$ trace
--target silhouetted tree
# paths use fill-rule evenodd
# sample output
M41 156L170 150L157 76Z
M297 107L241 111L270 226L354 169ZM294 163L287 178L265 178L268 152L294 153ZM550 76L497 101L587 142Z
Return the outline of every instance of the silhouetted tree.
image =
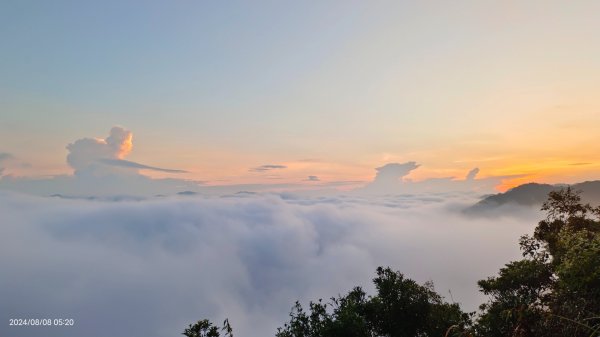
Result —
M550 337L569 336L600 336L600 329L594 330L600 310L600 209L582 203L578 192L574 192L570 187L562 190L551 192L547 201L543 204L542 209L547 212L547 218L539 222L532 236L524 236L519 240L524 259L511 262L501 269L498 276L479 281L480 290L491 297L490 301L481 307L483 311L477 325L478 334L482 336L546 336Z
M309 303L309 311L305 312L298 301L291 311L291 320L278 330L276 337L339 337L346 336L367 337L378 336L401 337L430 336L443 336L450 326L460 327L459 331L469 325L470 317L461 311L458 305L444 302L441 296L435 292L431 283L421 285L399 273L387 268L379 267L374 281L377 291L376 296L367 296L361 288L355 288L346 295L331 299L331 303L325 305L321 300Z
M220 337L220 330L225 332L225 337L233 337L232 329L227 318L223 323L223 327L220 329L208 320L205 319L198 321L194 324L190 324L188 328L186 328L182 334L188 337Z

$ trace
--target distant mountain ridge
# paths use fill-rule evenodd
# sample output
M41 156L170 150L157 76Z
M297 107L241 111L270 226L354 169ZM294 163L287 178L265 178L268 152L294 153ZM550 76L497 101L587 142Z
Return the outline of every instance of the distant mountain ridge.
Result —
M474 215L487 213L502 206L511 205L515 205L529 207L539 207L548 199L548 194L552 191L556 191L569 186L576 191L581 191L581 195L583 203L589 203L593 206L600 206L600 180L594 180L570 185L566 184L560 184L552 185L548 184L530 183L524 184L511 189L506 192L488 196L480 201L464 210L465 213Z

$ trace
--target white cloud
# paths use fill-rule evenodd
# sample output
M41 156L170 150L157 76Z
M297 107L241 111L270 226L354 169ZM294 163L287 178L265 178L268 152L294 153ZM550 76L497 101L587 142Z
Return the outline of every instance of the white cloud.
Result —
M354 196L321 198L281 197L274 195L248 195L226 198L205 198L197 196L140 201L99 202L30 197L0 192L0 299L0 318L5 321L14 317L74 317L76 325L68 328L14 328L0 324L0 335L21 336L157 336L179 335L187 324L204 317L219 321L229 316L237 335L252 337L273 336L276 327L283 324L294 301L327 298L359 285L369 287L376 266L388 265L421 282L433 279L439 292L445 295L450 288L454 298L473 310L483 299L476 289L477 280L493 274L506 262L518 256L517 238L534 227L537 213L533 212L524 218L467 219L454 211L473 201L464 195L400 196L369 198Z
M132 132L121 127L115 126L110 130L110 134L106 139L90 138L85 138L77 140L66 147L69 152L67 156L67 162L75 171L75 175L84 171L95 171L103 167L98 161L104 159L122 159L132 150Z
M499 176L476 179L480 169L476 168L469 171L464 179L458 179L454 177L434 178L427 179L420 181L411 181L406 178L410 173L421 166L415 162L407 162L405 163L389 163L381 167L376 168L377 172L374 180L361 189L357 189L356 192L361 193L376 194L421 193L471 192L484 193L490 193L495 192L495 188L505 179L518 176Z
M180 179L153 179L140 173L139 170L151 170L172 173L183 173L187 171L161 168L138 163L123 159L133 150L133 137L132 132L116 125L110 130L110 134L105 138L83 138L75 141L66 147L69 152L67 156L67 162L74 170L74 175L63 175L44 178L4 176L0 178L0 189L16 191L46 196L57 194L73 197L140 196L152 196L158 194L174 194L178 192L188 190L197 191L199 187L195 181ZM0 160L12 158L7 154L0 154ZM3 170L0 166L0 176Z
M167 169L141 164L123 159L132 151L133 145L133 136L132 132L119 126L114 126L110 131L109 136L104 139L94 138L85 138L77 140L66 147L69 152L67 156L67 162L75 171L75 175L101 175L118 173L123 174L124 170L116 170L113 168L138 169L142 169L159 171L173 173L183 173L186 171L180 170Z

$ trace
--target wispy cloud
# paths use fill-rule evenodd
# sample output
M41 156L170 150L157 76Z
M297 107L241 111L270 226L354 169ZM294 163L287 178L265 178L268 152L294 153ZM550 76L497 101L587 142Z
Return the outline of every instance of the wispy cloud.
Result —
M108 165L119 167L126 167L130 168L143 169L157 171L171 173L188 173L188 171L176 169L168 169L151 166L146 165L126 160L120 159L100 159L99 162Z
M324 184L327 186L333 186L331 187L338 186L345 186L354 185L365 184L366 182L367 181L353 180L343 180L341 181L331 181Z
M296 160L299 162L312 163L318 163L323 162L323 160L316 158L305 158L303 159Z
M250 172L264 172L273 170L284 169L288 167L284 165L280 165L266 164L268 165L264 165L252 168L249 169Z
M504 159L506 157L487 157L483 158L471 158L467 159L455 160L454 163L466 163L483 162L496 161Z

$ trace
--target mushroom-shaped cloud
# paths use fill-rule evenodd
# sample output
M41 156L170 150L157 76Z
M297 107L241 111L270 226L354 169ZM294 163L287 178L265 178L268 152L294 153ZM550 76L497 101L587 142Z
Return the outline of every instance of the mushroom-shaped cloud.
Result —
M122 173L131 170L145 169L173 173L181 173L186 171L166 169L146 165L124 160L124 159L131 151L133 146L132 142L133 136L131 131L119 126L115 126L110 131L109 136L103 139L99 138L84 138L77 140L66 147L69 152L67 158L67 162L74 170L76 175L80 176L90 174L96 175L106 173Z
M69 152L67 159L67 163L75 170L75 174L80 174L84 172L97 170L99 165L100 161L108 159L122 159L132 150L132 139L133 135L130 131L118 126L114 126L110 131L110 135L104 139L92 138L85 138L77 140L66 147Z

